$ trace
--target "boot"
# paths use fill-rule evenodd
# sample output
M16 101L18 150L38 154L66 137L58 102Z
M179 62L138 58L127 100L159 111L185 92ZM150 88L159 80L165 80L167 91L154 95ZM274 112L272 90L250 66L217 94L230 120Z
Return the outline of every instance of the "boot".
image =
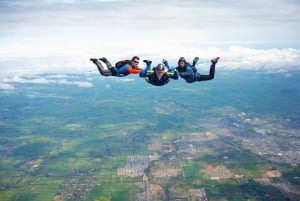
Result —
M211 58L211 63L214 64L216 64L218 61L220 57L216 57L212 59Z
M192 66L195 67L195 66L199 60L199 57L195 57L193 60L193 62Z
M108 61L106 57L102 57L98 59L102 61L105 63Z
M152 62L151 60L144 60L142 61L146 63L146 65L149 65L150 66Z
M98 59L96 58L90 58L90 60L94 63L98 61Z

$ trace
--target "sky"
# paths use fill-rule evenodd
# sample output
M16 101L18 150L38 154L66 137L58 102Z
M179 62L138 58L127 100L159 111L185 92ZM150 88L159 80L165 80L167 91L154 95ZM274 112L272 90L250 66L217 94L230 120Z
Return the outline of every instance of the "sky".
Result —
M133 0L0 0L0 74L3 79L13 75L52 72L63 72L80 73L96 71L96 66L88 59L105 56L113 63L121 59L125 59L137 55L144 59L150 59L155 64L166 58L171 66L176 64L179 57L184 56L187 60L191 60L196 56L200 57L199 68L208 68L210 59L216 56L221 57L217 67L227 70L242 69L263 70L267 72L284 73L300 69L300 2L296 0L250 0L246 1L234 0L166 0L162 1L154 0L143 1Z

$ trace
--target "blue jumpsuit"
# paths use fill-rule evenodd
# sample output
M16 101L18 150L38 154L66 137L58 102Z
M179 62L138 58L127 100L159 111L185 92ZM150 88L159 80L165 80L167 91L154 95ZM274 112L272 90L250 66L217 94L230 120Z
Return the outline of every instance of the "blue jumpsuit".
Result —
M132 67L130 63L127 63L125 64L120 68L119 69L115 67L112 68L112 72L113 70L115 74L115 76L120 77L126 76L130 74L137 74L142 70L138 68L132 68Z
M189 83L193 83L193 82L197 81L197 77L201 76L200 75L199 73L195 73L193 70L192 66L188 63L183 67L185 68L182 68L178 66L176 68L181 78L185 79L185 81Z
M167 84L170 80L171 79L177 80L178 78L178 74L176 70L177 69L170 69L168 64L166 62L165 65L167 67L168 71L164 73L164 74L161 79L158 78L155 72L155 70L151 70L151 66L149 65L145 66L147 67L141 71L139 75L140 77L144 77L147 82L155 86L161 86Z
M200 75L200 73L194 72L192 67L189 63L185 63L187 64L182 68L178 66L176 68L181 78L185 79L186 82L191 83L195 82L196 81L205 81L214 79L215 69L215 64L217 63L212 63L210 67L210 70L208 75Z

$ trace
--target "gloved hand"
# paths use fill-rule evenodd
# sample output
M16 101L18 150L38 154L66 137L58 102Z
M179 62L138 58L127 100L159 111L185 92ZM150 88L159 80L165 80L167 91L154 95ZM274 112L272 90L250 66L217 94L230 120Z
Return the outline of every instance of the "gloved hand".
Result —
M165 66L168 62L165 58L162 60L163 64L165 64Z

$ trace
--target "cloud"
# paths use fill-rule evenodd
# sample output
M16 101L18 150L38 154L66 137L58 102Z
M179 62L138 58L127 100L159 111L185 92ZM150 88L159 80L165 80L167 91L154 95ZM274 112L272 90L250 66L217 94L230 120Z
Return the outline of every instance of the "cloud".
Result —
M13 0L5 2L6 4L7 5L11 7L16 7L20 6L24 8L27 8L41 6L47 6L55 4L71 4L75 3L75 0L25 0L27 1L21 0Z
M5 90L12 90L16 88L13 86L13 85L5 83L0 82L0 89Z
M119 78L121 79L116 79L117 82L133 82L136 80L133 78Z
M210 59L217 56L221 57L221 58L217 66L225 70L261 70L271 72L287 72L296 70L300 70L300 50L292 48L285 48L281 49L277 48L261 49L238 46L231 46L227 48L219 48L215 47L207 48L183 46L178 47L166 46L162 48L156 47L145 49L136 47L134 51L129 49L125 51L123 56L119 55L112 56L114 52L107 51L107 55L105 54L98 56L103 56L112 55L107 57L113 64L120 59L131 58L134 54L128 55L128 52L132 53L133 52L140 56L141 60L146 59L152 60L154 65L161 62L163 58L166 58L171 66L175 66L179 57L184 56L190 63L195 56L201 57L198 66L198 67L202 69L208 68L210 63ZM1 77L16 76L12 79L19 82L21 81L25 82L27 80L15 80L19 77L14 75L34 75L44 73L55 73L57 77L48 77L52 79L63 79L66 75L65 73L80 74L84 73L99 74L96 67L89 59L90 57L94 57L95 54L86 55L86 53L79 52L73 51L75 52L67 52L65 56L56 57L52 56L47 58L45 54L42 58L29 56L25 58L20 55L11 55L4 60L3 57L0 57L0 71ZM47 83L46 78L38 78L29 82L42 82ZM119 79L123 81L133 81L130 79ZM140 62L140 67L144 67L144 63Z
M73 81L61 80L56 81L55 83L59 84L74 85L78 85L76 86L81 87L88 88L93 86L93 84L89 82L85 82Z
M171 66L177 65L178 57L184 56L187 60L191 62L195 56L198 56L200 59L198 66L201 69L209 67L211 59L217 56L221 57L221 58L217 66L225 70L250 70L275 71L279 72L300 70L300 50L291 48L277 49L279 48L261 49L251 48L239 46L231 46L227 48L218 48L214 47L210 48L206 48L188 47L183 46L178 48L174 47L169 47L154 49L147 49L147 52L140 49L142 59L149 59L153 60L153 64L161 62L163 58L166 58ZM140 64L141 66L144 64Z
M59 75L41 75L44 76L38 75L31 75L31 77L19 75L17 75L7 78L3 78L0 82L0 88L5 89L14 89L14 86L11 84L17 83L36 84L52 84L71 85L76 85L79 87L85 87L83 88L89 87L93 87L93 85L91 82L68 80L66 78L72 79L75 77L71 76L65 76L61 74L57 74ZM50 79L50 77L54 78L55 79Z
M45 75L46 78L49 79L63 79L72 77L73 79L73 76L60 73L58 74Z
M125 2L128 0L96 0L94 1L101 2Z
M300 50L290 48L284 49L253 49L242 47L234 46L225 51L220 52L221 57L224 57L220 61L221 65L229 69L238 69L257 70L261 70L282 72L286 72L292 70L300 70Z
M180 56L185 56L190 60L195 56L199 56L202 62L199 67L208 66L211 58L217 56L222 57L218 65L225 69L260 69L280 72L298 68L299 64L300 30L300 2L293 0L272 0L261 1L257 0L245 1L228 0L206 1L190 0L186 1L174 0L159 1L155 0L144 1L128 0L26 0L0 1L0 76L19 74L37 74L46 72L61 73L81 73L97 71L94 65L89 61L90 57L106 56L114 63L121 59L130 58L134 55L153 60L153 64L160 62L162 58L167 58L174 66Z
M73 97L67 96L63 96L55 94L49 93L32 92L31 92L30 91L27 95L28 97L33 98L51 98L66 99L70 99Z
M38 78L26 79L22 77L18 76L14 76L8 79L4 79L1 81L8 83L24 83L39 84L49 84L50 82L50 81L44 78Z
M265 1L252 0L247 2L227 1L199 1L195 0L183 1L158 1L154 0L138 2L133 0L121 1L79 1L40 1L34 0L22 1L11 0L1 4L4 8L12 4L22 4L32 5L21 9L17 6L12 6L1 15L0 22L1 31L4 37L17 46L22 47L26 50L31 47L39 48L42 53L45 49L56 49L57 53L75 48L91 49L95 48L99 51L116 48L122 50L129 46L138 44L144 48L155 46L195 44L208 45L212 43L225 44L231 41L235 43L245 44L250 42L254 44L261 43L292 44L299 43L299 28L300 15L299 10L300 4L295 1L285 1L281 0Z

